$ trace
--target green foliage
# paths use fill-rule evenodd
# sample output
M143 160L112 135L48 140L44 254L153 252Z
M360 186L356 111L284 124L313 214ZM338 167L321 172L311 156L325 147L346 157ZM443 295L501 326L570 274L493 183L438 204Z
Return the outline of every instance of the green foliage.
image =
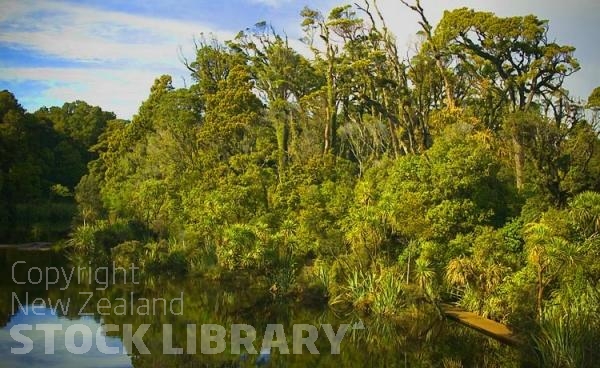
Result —
M217 253L219 264L223 267L231 270L241 268L250 268L255 265L259 265L263 259L263 254L264 248L260 247L258 243L258 239L253 229L247 225L233 225L225 230L223 242L217 249Z
M591 367L597 362L593 360L593 353L588 355L587 348L593 348L596 344L598 333L593 330L594 321L590 320L590 316L584 315L574 310L566 312L560 308L547 308L543 314L540 323L540 332L533 338L535 347L538 357L540 366L565 367L563 368L578 367Z
M340 292L331 299L330 304L334 305L345 303L364 313L373 313L377 315L388 316L398 315L406 305L407 301L406 296L405 285L401 282L396 270L392 268L385 268L385 269L365 271L354 269L348 276Z
M596 87L592 92L588 98L588 108L590 108L595 109L600 108L600 87Z
M408 156L389 162L384 162L367 172L364 180L357 185L357 201L346 223L346 236L356 252L367 249L367 255L376 256L374 249L382 248L393 255L401 252L402 243L398 243L395 239L430 241L440 244L448 243L461 234L467 234L482 225L502 225L510 212L511 204L507 203L505 195L510 191L497 175L499 164L464 124L448 128L446 135L440 138L424 156ZM435 247L431 251L428 261L443 265L456 254L447 253L441 248Z
M124 243L131 245L134 239L142 239L145 234L145 230L140 224L133 221L121 220L113 222L101 220L93 223L80 225L74 228L67 243L67 248L71 255L79 261L85 261L86 259L99 265L104 265L109 262L111 254L114 248ZM129 249L125 254L131 254L131 264L135 263L137 259ZM124 248L120 248L115 251L119 253Z
M475 237L471 239L465 239L468 243L465 254L451 260L448 264L446 270L446 280L450 285L461 288L464 294L461 302L467 309L476 310L480 313L500 319L504 318L508 313L500 302L501 298L500 287L509 275L516 270L522 267L523 261L518 239L510 239L506 234L510 229L494 230L487 227L479 229ZM511 247L516 242L517 250Z
M108 120L113 119L115 114L103 111L98 107L92 107L83 102L67 103L61 108L54 107L50 109L43 108L33 114L27 113L18 103L14 96L8 91L1 91L0 97L0 199L3 209L0 213L0 241L15 242L54 240L67 235L72 219L76 212L72 194L75 186L86 172L86 164L94 157L87 151L95 142Z

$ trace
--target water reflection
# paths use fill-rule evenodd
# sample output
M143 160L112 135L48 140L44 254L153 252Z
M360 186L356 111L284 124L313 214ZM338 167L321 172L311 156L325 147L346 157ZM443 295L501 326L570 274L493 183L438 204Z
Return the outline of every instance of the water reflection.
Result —
M268 366L273 367L478 367L518 367L521 360L518 352L459 325L440 321L436 314L417 310L409 311L395 323L379 319L362 319L354 315L337 314L325 306L299 302L274 300L251 280L241 278L232 282L215 282L196 278L176 281L147 280L138 285L128 284L113 285L105 290L97 290L94 284L72 283L63 291L60 283L46 290L44 285L15 285L11 279L11 266L16 261L26 261L29 267L65 266L64 258L52 252L21 252L14 250L0 250L0 311L2 315L0 335L0 366L12 367L27 364L31 366L83 367L92 366L126 367L242 367ZM141 354L134 343L128 354L106 355L101 353L94 342L91 350L83 355L70 354L65 345L64 333L69 326L82 323L90 328L93 341L99 328L109 325L119 325L118 331L101 331L100 336L108 335L106 345L124 350L124 327L130 324L134 332L143 325L150 325L142 340L151 354ZM284 354L278 349L260 349L268 324L282 324L288 341L289 352L293 353L292 334L294 324L309 324L317 326L319 335L315 343L318 355L309 354L305 346L302 354ZM24 355L10 355L10 348L24 346L11 338L9 331L15 324L60 324L63 332L57 331L54 339L55 355L44 354L46 344L42 331L23 331L23 335L32 338L34 347L31 353ZM226 350L220 355L201 355L201 340L199 331L195 343L197 354L188 354L189 326L196 325L198 332L203 324L218 324L226 328ZM156 310L146 315L122 313L114 307L123 298L135 312L146 300L163 299L168 302L181 297L183 292L183 312L179 315L169 312L169 303L156 305ZM246 324L255 327L254 354L243 347L239 355L231 352L231 324ZM17 298L22 302L27 295L30 301L39 297L54 302L58 300L69 301L69 309L53 311L45 307L41 316L25 315L15 303ZM365 329L349 329L341 344L339 356L331 354L331 344L320 325L329 323L336 332L342 323L357 326L362 323ZM184 349L184 354L174 355L163 354L163 324L173 325L172 346ZM76 347L84 343L82 335L77 333L75 341ZM81 317L81 312L93 314L89 317ZM112 306L99 311L98 305Z
M34 314L30 308L26 314L20 310L0 332L0 351L2 358L0 362L0 367L19 367L25 365L31 367L75 367L79 368L94 367L132 367L131 360L118 337L107 337L103 331L102 324L91 317L84 317L77 319L70 319L58 316L49 308L36 308ZM12 327L21 324L33 325L33 330L21 330L20 333L31 340L30 344L17 342L11 337L9 332ZM90 329L91 334L85 337L81 334L76 334L72 342L66 338L65 333L72 325L79 329L82 325ZM43 326L55 326L54 336L52 348L45 340L45 332L40 329L36 329L36 325ZM122 353L109 355L101 353L98 348L97 339L98 334L102 337L102 344ZM12 348L22 348L31 346L31 352L20 355L10 353ZM75 351L86 344L90 346L89 350L84 354L74 354L69 351ZM45 351L51 348L53 353Z

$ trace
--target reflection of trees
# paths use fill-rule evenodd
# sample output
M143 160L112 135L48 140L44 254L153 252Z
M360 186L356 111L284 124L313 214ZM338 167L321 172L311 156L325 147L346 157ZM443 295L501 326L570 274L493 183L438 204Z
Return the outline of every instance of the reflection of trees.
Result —
M151 355L140 355L135 348L131 354L134 367L235 367L256 366L259 356L250 354L234 355L230 352L230 325L244 323L256 328L255 349L259 351L267 324L283 323L291 353L293 324L330 324L336 332L340 323L354 324L360 319L354 315L336 315L324 306L307 306L280 298L275 300L261 292L264 288L253 288L253 279L237 279L229 282L218 282L196 279L175 281L147 280L138 285L126 284L113 285L105 291L95 290L95 286L72 283L67 290L61 291L58 286L46 293L42 288L21 288L18 292L30 291L30 300L36 297L70 300L68 318L76 319L87 297L79 292L94 292L85 312L95 312L99 298L107 298L114 305L109 316L97 316L96 320L108 324L119 325L120 330L108 334L123 339L123 325L131 324L135 332L143 323L151 326L143 339ZM363 318L365 330L349 330L342 342L340 355L330 355L331 345L321 328L315 345L321 354L313 356L306 351L300 355L280 355L276 348L270 358L269 366L284 367L384 367L439 367L443 362L460 362L463 366L510 367L519 365L519 353L456 324L439 321L436 313L423 308L416 310L408 310L395 320ZM179 316L164 314L159 309L155 315L115 315L114 308L117 298L125 298L129 304L130 293L134 293L135 309L139 306L139 298L162 298L169 301L180 296L182 290L184 294L184 314ZM227 351L218 355L202 355L200 347L200 325L209 323L223 325L227 331ZM187 324L197 324L197 354L163 355L162 324L171 324L173 328L173 347L187 348ZM10 292L15 290L8 273L1 284L0 311L10 310ZM8 255L3 252L0 265L10 273L9 263L27 256L23 253ZM38 268L57 260L36 260Z
M106 316L103 322L120 325L132 323L134 332L141 324L151 324L150 328L143 339L152 355L143 355L133 352L133 362L136 367L174 367L189 366L212 367L255 366L257 355L232 355L228 349L220 355L200 355L199 329L201 324L212 323L224 326L228 332L226 341L230 341L230 326L235 323L246 323L256 328L255 348L259 352L264 331L268 323L282 323L292 349L292 325L303 323L312 324L331 323L336 331L340 323L353 323L359 321L356 316L336 316L331 312L322 308L312 309L256 296L257 292L248 287L240 287L198 280L190 280L184 283L158 282L150 288L142 287L139 295L149 299L163 296L168 300L178 297L180 292L184 290L184 316L163 315L145 316ZM509 367L518 365L518 353L462 326L437 320L437 313L425 310L409 312L394 322L382 319L364 319L366 328L362 330L349 330L342 343L340 355L330 355L330 343L321 329L315 345L321 354L280 355L278 350L274 350L270 366L285 367L323 366L328 367L404 366L405 362L410 366L439 366L444 359L463 363L463 366L488 366ZM162 324L173 324L173 346L186 348L187 339L187 324L196 324L198 328L197 355L162 355ZM106 293L109 299L120 297L130 290L118 285Z

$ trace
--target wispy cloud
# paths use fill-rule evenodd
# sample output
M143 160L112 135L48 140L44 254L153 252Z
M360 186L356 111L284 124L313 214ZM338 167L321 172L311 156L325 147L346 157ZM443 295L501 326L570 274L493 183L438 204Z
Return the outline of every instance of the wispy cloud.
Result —
M121 117L129 118L147 95L154 78L162 74L174 74L175 79L188 74L178 58L180 49L189 56L193 55L192 40L201 33L212 34L222 40L231 38L234 33L214 28L208 25L135 15L52 1L42 2L28 0L17 2L9 2L0 16L0 43L4 49L10 48L23 50L49 58L59 58L79 62L79 67L25 68L5 66L0 68L0 80L15 82L30 81L44 82L47 87L42 93L49 101L82 99L114 111Z
M0 25L4 31L0 35L0 42L11 43L50 55L88 61L124 59L168 62L177 53L177 47L190 42L193 37L201 32L212 33L219 37L228 38L233 33L215 29L208 25L174 20L133 15L114 11L110 11L52 1L39 2L28 0L17 2L11 2L0 18Z

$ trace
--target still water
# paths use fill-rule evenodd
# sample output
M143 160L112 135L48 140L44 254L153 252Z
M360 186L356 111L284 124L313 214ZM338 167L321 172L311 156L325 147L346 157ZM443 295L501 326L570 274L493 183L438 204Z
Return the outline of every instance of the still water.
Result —
M107 285L93 281L94 271L76 270L69 281L71 269L62 255L51 251L28 251L0 248L0 367L258 367L520 367L522 358L519 352L453 322L442 321L433 313L411 311L397 321L373 319L333 311L326 305L303 300L279 300L257 288L252 281L242 278L234 281L222 282L191 278L181 280L139 279ZM203 325L222 325L226 333L224 351L219 354L202 354ZM305 345L301 354L294 354L294 339L308 335L294 335L294 324L314 325L318 335L314 344L319 354L311 354ZM240 352L234 351L231 341L232 327L237 323L255 330L239 335L254 340L251 346L242 347ZM280 325L281 331L275 331L275 341L283 334L290 354L285 354L284 342L281 347L263 348L263 340L270 325ZM345 325L349 326L339 346L339 354L332 354L332 343L324 331L327 326L335 333ZM144 348L137 345L129 337L145 325L148 331L140 335ZM164 354L165 340L170 348L181 348L184 354ZM25 354L13 354L10 349L31 350ZM208 348L218 348L218 343L208 343ZM21 330L15 339L14 330L20 326ZM53 329L53 340L45 329ZM172 334L162 326L171 325ZM29 331L22 326L32 326Z

